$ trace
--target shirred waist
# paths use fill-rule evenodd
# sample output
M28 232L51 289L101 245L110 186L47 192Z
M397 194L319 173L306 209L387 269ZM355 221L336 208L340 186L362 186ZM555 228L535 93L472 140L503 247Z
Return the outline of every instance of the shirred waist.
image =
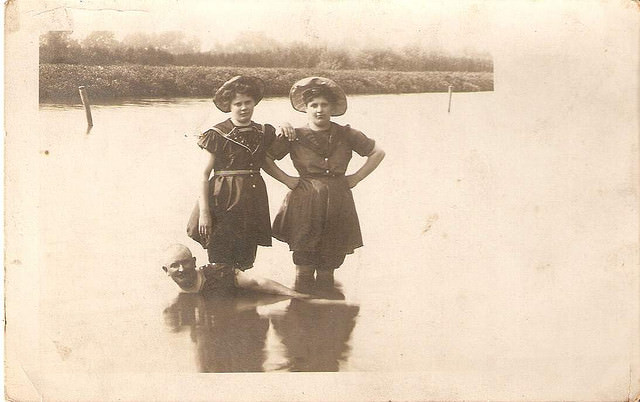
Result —
M228 176L245 175L260 174L260 170L220 170L218 171L214 171L214 176Z

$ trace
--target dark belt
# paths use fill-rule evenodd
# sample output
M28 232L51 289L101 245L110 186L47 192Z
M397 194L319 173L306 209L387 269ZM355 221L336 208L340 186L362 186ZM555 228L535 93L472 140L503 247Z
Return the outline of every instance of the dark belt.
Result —
M219 171L214 171L214 176L229 176L246 175L259 174L261 170L221 170Z
M331 178L344 177L344 174L336 173L316 173L312 174L306 174L300 176L303 178Z

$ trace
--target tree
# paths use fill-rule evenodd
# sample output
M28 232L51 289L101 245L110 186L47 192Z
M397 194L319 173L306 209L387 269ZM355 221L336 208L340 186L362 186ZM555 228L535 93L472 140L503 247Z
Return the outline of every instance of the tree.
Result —
M92 31L82 42L82 46L85 48L92 48L115 49L121 47L120 42L115 39L114 32L110 31Z
M40 63L66 63L73 64L78 63L80 46L77 41L71 38L71 31L50 31L40 36L39 45L39 59Z
M228 44L224 46L225 50L232 53L239 52L250 52L255 53L265 51L271 49L280 47L280 44L275 40L267 36L263 32L249 31L245 31L238 34L235 39Z
M138 32L127 35L122 42L124 46L139 49L147 49L159 50L174 54L188 54L200 52L201 43L199 39L193 36L187 37L184 32L178 31L168 31L159 33L144 33Z

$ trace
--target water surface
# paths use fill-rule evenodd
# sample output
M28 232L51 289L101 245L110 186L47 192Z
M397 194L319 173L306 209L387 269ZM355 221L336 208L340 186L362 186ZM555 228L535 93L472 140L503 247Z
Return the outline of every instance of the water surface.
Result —
M612 180L597 168L631 152L627 144L602 138L603 128L596 117L581 113L580 130L568 130L564 117L542 122L527 112L511 116L496 114L496 93L454 94L451 113L447 113L447 94L352 96L348 113L334 121L350 124L376 140L388 155L378 170L353 190L366 246L350 256L336 274L345 297L344 304L318 305L250 294L218 301L179 293L160 270L159 256L164 246L177 241L189 245L202 264L207 254L186 236L185 225L196 198L203 153L195 145L197 133L226 117L207 100L182 99L134 104L93 106L94 127L87 135L82 108L43 105L40 110L40 174L41 310L40 339L44 366L65 372L76 370L103 372L196 372L301 371L421 372L480 391L501 386L528 390L554 376L598 380L589 368L593 363L624 374L625 370L614 357L628 353L624 336L601 324L614 317L625 320L624 296L603 299L594 284L623 287L605 268L612 252L605 244L623 244L630 224L624 218L592 212L619 207L621 201L633 209L634 195L623 192L632 186L631 175ZM254 273L291 285L295 272L286 245L275 241L272 248L260 248ZM304 123L304 115L292 111L286 98L263 99L254 116L254 121ZM272 218L286 193L284 186L267 177ZM595 323L602 336L597 350L608 350L606 355L588 352ZM563 288L576 289L574 281L582 281L581 293L566 299ZM598 308L581 313L596 297ZM351 171L363 163L361 158L353 157ZM584 188L583 197L575 197L577 187ZM284 160L283 167L293 173L290 162ZM522 368L515 377L513 363Z

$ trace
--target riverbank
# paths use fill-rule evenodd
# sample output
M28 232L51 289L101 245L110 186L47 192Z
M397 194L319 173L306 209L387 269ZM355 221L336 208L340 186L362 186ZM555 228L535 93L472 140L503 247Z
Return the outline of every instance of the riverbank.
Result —
M39 70L39 102L79 103L78 86L85 85L93 102L107 101L123 98L184 97L210 97L221 84L232 76L246 74L260 77L267 83L266 96L286 96L293 82L304 77L315 75L328 77L339 83L348 94L378 94L401 93L447 92L449 85L457 92L493 91L493 72L406 72L359 70L330 70L308 69L227 67L118 65L96 66L61 64L41 64Z

